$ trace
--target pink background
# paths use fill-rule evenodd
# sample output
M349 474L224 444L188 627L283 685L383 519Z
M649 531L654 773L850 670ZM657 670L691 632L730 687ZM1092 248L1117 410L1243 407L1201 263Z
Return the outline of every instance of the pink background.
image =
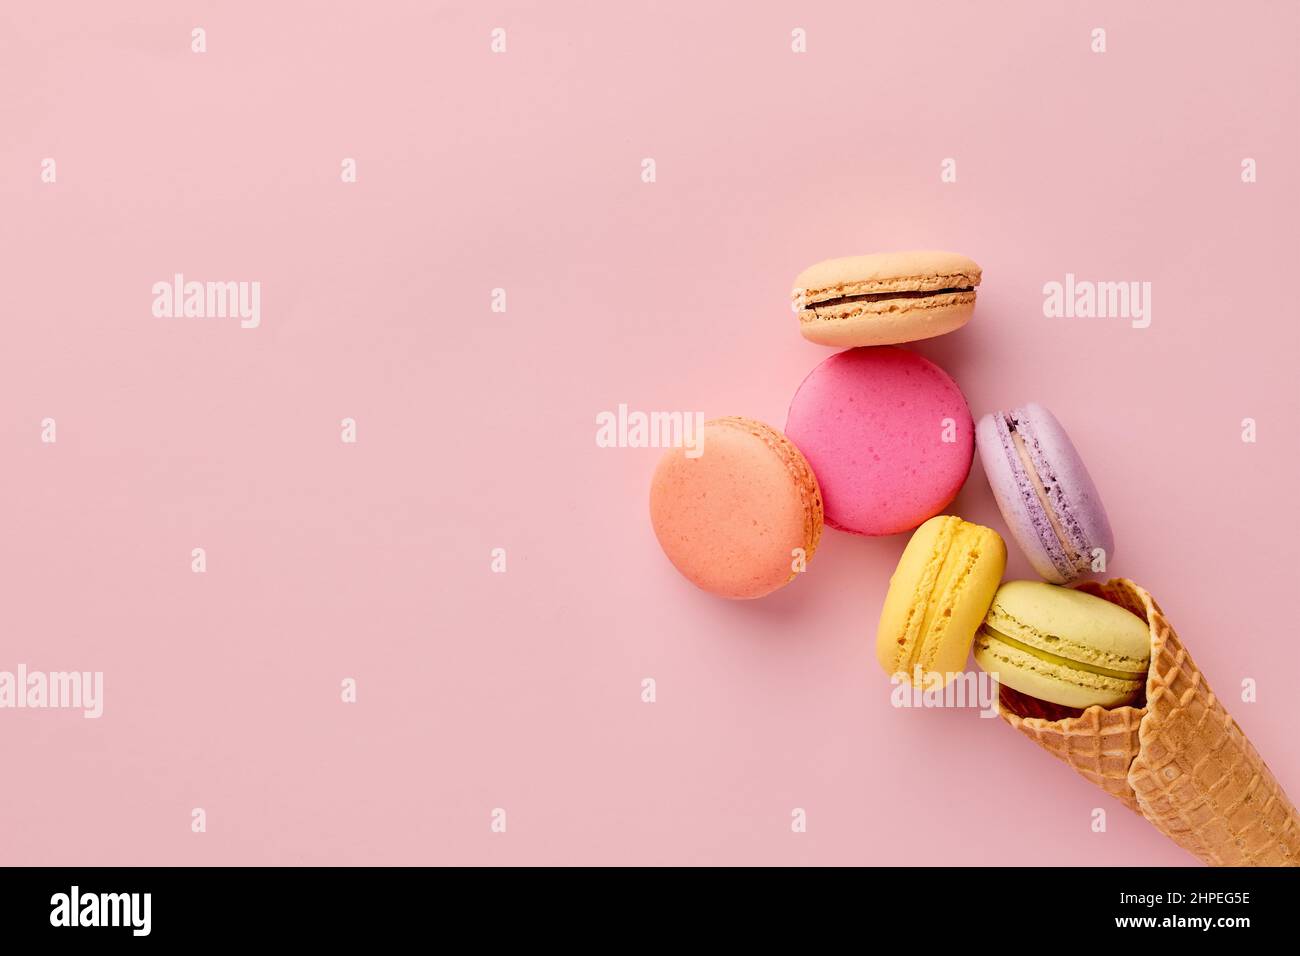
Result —
M5 4L0 15L0 241L6 296L0 387L5 507L0 668L104 670L106 711L98 722L69 711L0 711L0 861L23 864L443 863L722 863L1191 864L1192 858L1002 724L964 711L894 711L870 646L888 577L907 536L868 540L829 531L806 577L761 603L727 603L693 590L657 550L645 509L655 450L596 448L595 414L618 407L750 415L783 426L788 397L827 351L799 339L786 297L795 273L823 256L933 246L971 254L985 269L975 320L963 331L916 347L959 380L976 414L1037 398L1063 419L1092 467L1118 535L1113 570L1150 588L1291 795L1300 796L1293 679L1300 645L1278 598L1294 595L1298 322L1287 288L1296 246L1297 6L1286 2L1227 5L1196 15L1183 3L746 4L743 16L714 5L165 2ZM153 318L151 284L180 270L190 279L261 281L263 324ZM1153 324L1043 317L1041 286L1065 276L1153 282ZM1002 529L979 465L952 510ZM508 29L508 53L488 52L492 27ZM490 573L491 548L508 548L508 573ZM1238 702L1242 678L1259 681L1258 703ZM1089 52L1092 27L1107 28L1109 52ZM357 158L359 182L339 182L342 157ZM358 420L358 444L339 441L341 418ZM191 27L207 29L208 53L190 53ZM508 810L508 833L489 832L492 807ZM358 680L359 703L340 703L342 678ZM190 572L191 548L207 548L208 573ZM1258 183L1240 182L1242 157L1258 160ZM39 182L42 158L57 159L57 184ZM44 417L57 419L58 444L39 442ZM1258 419L1258 444L1239 440L1245 416ZM1090 832L1095 806L1109 810L1109 832ZM807 29L808 53L790 52L792 28ZM508 313L488 310L496 286L508 289ZM958 183L939 182L944 157L957 159ZM657 160L658 182L640 182L641 158ZM207 810L207 833L190 832L192 807ZM793 807L807 810L808 833L791 833ZM658 681L658 703L640 702L645 676ZM1009 574L1030 574L1014 548Z

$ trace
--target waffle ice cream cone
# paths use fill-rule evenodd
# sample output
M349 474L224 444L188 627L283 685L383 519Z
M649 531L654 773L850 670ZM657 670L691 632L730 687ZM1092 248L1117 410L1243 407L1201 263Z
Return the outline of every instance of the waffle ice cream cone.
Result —
M1071 710L1037 700L1003 686L998 709L1005 720L1089 780L1145 817L1168 837L1210 865L1300 866L1300 816L1262 759L1217 698L1150 594L1125 578L1102 583L1086 582L1080 588L1124 607L1146 620L1150 628L1151 662L1142 706Z

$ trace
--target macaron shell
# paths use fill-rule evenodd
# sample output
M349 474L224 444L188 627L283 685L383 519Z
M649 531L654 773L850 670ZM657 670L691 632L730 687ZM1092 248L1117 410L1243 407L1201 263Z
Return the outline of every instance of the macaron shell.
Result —
M1146 622L1128 610L1085 591L1032 581L1008 581L998 589L987 615L988 626L1025 644L1096 666L1145 674L1150 658L1150 629Z
M892 347L853 349L830 356L809 374L792 400L785 432L805 454L821 485L827 525L863 535L888 535L910 530L942 511L958 493L969 471L974 451L974 425L966 402L955 382L938 366L915 353Z
M881 302L856 302L807 309L800 314L800 331L804 338L818 344L842 348L898 344L936 337L963 327L974 314L975 293L943 295L925 299L903 299Z
M653 529L667 557L682 575L704 590L723 597L741 599L762 597L794 579L794 549L803 548L806 563L813 557L820 537L823 517L820 492L814 474L799 450L777 430L751 419L731 418L706 422L701 456L689 459L683 449L670 449L660 460L651 483L650 506Z
M1022 421L1026 422L1040 453L1050 464L1056 486L1053 499L1070 536L1080 540L1078 577L1090 570L1093 549L1103 549L1108 564L1114 553L1114 536L1102 499L1081 456L1064 428L1049 410L1035 403L1029 403L1018 411Z
M964 670L972 641L998 586L1006 564L1006 547L997 532L952 516L938 516L927 521L913 534L890 581L877 632L877 658L887 675L905 674L910 683L915 681L915 668L920 667L922 675L935 672L945 674L945 683Z
M1144 684L1141 680L1126 681L1056 665L989 637L985 631L976 635L973 654L981 670L996 676L999 683L1037 699L1070 708L1085 709L1091 706L1113 707L1131 703L1140 692Z
M812 303L824 298L892 291L928 291L954 287L977 286L983 276L978 264L965 255L941 251L922 250L842 257L822 261L806 269L796 277L792 297L798 303Z

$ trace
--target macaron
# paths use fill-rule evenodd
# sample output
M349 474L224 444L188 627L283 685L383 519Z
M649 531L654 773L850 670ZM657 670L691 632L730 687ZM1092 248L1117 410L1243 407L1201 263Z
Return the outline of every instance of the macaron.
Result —
M1114 551L1114 536L1102 501L1083 461L1063 427L1047 408L1033 403L983 416L977 426L977 443L982 463L1000 510L1012 535L1037 573L1052 583L1070 583L1095 569L1103 572Z
M700 455L690 458L682 447L671 449L662 456L651 481L650 512L654 532L667 558L684 577L707 592L727 598L746 599L762 597L790 582L813 559L823 527L823 506L817 479L798 447L777 430L751 418L730 417L705 422Z
M1143 693L1150 659L1150 631L1145 621L1126 609L1086 592L1040 582L1012 581L1000 586L974 642L974 659L983 670L995 675L1000 683L1035 698L1066 707L1083 709L1095 705L1109 708L1134 703Z
M793 307L799 318L801 335L812 342L841 348L903 343L938 336L962 327L971 319L982 274L980 266L964 255L938 251L910 251L835 258L811 266L796 277L792 293Z
M890 581L877 632L877 658L888 675L903 674L914 686L926 684L926 674L941 673L945 684L964 670L972 642L995 594L1005 567L1006 549L1003 540L994 530L948 515L930 518L913 534Z
M805 454L817 476L824 497L827 525L862 535L887 535L911 530L943 510L959 492L973 461L974 431L970 410L958 386L941 368L921 356L897 347L851 349L831 356L815 368L801 384L790 405L785 432Z

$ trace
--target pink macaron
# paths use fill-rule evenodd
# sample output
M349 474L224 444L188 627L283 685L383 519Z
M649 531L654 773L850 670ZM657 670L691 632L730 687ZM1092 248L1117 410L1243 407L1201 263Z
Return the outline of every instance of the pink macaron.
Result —
M826 525L862 535L886 535L909 531L942 511L956 496L970 471L974 450L974 424L967 402L953 379L932 362L912 352L893 347L855 348L832 355L809 374L792 400L785 432L807 456L822 489Z

